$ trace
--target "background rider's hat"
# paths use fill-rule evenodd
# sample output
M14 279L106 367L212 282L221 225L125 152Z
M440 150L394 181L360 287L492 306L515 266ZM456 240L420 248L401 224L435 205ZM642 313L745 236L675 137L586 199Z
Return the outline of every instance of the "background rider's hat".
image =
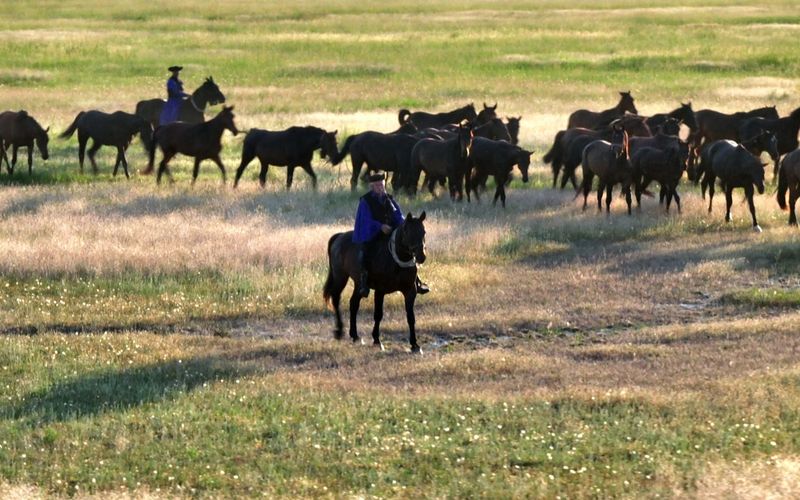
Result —
M172 66L168 68L168 71L172 72L179 71L180 71L184 68L181 66Z
M374 173L370 175L369 174L368 180L370 183L375 182L385 181L386 177L385 173L381 171L378 171Z

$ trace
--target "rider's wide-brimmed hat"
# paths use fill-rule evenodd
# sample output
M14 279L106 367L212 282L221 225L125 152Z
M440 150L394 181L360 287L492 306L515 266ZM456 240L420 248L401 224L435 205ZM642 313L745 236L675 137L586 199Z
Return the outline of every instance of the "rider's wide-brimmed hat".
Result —
M386 177L385 173L381 171L378 171L368 176L368 180L370 183L375 182L385 181Z
M179 71L180 71L184 68L181 66L179 66L175 65L177 66L172 66L168 68L168 71L172 72Z

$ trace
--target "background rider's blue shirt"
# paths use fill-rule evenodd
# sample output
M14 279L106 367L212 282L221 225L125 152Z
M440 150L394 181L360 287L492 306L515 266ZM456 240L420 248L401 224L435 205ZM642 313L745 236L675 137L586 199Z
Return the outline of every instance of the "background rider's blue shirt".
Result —
M182 83L176 78L168 78L167 85L168 98L163 108L160 117L159 124L164 125L178 120L183 98L188 95L184 93Z
M374 218L370 208L368 202L362 198L359 203L357 210L353 236L353 243L363 243L371 241L377 237L381 230L382 223L378 221ZM405 219L399 206L393 199L389 198L392 208L390 225L394 228L400 225ZM381 201L381 197L370 191L367 196L372 196ZM381 196L386 198L386 195Z

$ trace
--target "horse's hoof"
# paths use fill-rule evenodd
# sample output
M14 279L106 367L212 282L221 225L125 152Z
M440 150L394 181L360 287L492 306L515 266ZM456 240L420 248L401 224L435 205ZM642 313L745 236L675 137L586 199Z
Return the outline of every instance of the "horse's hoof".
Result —
M362 339L360 337L356 336L355 337L351 337L354 345L363 345L364 343Z
M762 233L763 232L761 227L759 225L755 225L753 228L754 232L758 233Z
M343 331L338 329L333 331L334 336L335 340L339 341L342 340L343 336Z
M373 346L379 350L379 351L383 351L385 350L383 345L382 342L378 341L373 343Z
M421 348L417 345L414 346L413 345L410 352L413 354L423 355Z

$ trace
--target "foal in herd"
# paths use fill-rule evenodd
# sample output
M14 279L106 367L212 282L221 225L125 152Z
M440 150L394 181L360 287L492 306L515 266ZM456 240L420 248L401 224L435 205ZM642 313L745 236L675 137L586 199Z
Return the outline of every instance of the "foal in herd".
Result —
M451 198L455 199L457 190L456 185L457 172L462 171L466 168L466 163L473 136L471 127L462 125L459 129L457 136L449 140L421 139L415 144L411 152L409 182L406 186L412 194L416 192L420 174L423 170L426 174L425 181L431 194L435 194L434 188L437 181L443 179L448 179Z
M619 183L622 187L622 191L626 199L628 214L631 215L631 185L633 181L633 169L629 161L627 148L625 144L615 144L602 140L596 140L585 147L583 151L583 178L582 189L584 197L583 210L587 209L587 199L592 187L593 176L597 175L599 181L597 197L598 211L602 211L602 199L604 189L606 193L606 212L610 213L613 185Z
M506 197L505 186L510 177L513 166L517 165L522 175L523 182L528 183L528 172L532 153L504 141L496 141L480 137L475 137L472 142L466 170L466 180L467 200L470 201L470 191L475 193L476 200L479 200L479 186L484 185L489 174L494 176L496 187L493 204L500 198L503 209L505 207ZM456 178L456 182L459 200L461 197L460 179Z
M8 111L0 113L0 157L5 160L8 173L12 174L17 161L17 155L19 147L26 147L28 155L28 175L32 173L34 142L38 148L43 160L47 160L49 156L48 149L48 134L49 128L43 129L39 123L25 111L22 110L18 112ZM12 148L12 159L10 164L6 155L6 149L10 144ZM2 165L2 160L0 160L0 168Z
M104 145L117 147L117 155L112 175L116 176L121 163L126 177L129 178L128 164L125 153L134 135L139 134L145 148L149 151L152 147L152 134L153 130L151 124L137 115L119 111L110 114L94 110L78 114L71 125L58 137L63 138L70 138L77 129L79 144L79 158L80 172L83 173L84 159L89 138L94 141L88 151L88 156L92 166L94 175L98 173L95 157L96 152Z
M312 180L314 190L317 186L317 178L311 166L311 161L315 150L320 149L320 154L322 158L328 157L332 161L339 156L336 140L337 131L329 132L317 127L310 126L300 127L295 126L282 131L270 131L258 129L252 129L247 133L243 145L241 162L236 172L234 183L234 189L237 185L247 165L257 156L261 166L259 177L259 182L262 188L265 186L268 169L270 165L287 167L286 190L291 188L295 168L300 167L308 173Z
M384 295L399 291L403 294L409 331L409 339L412 353L422 353L416 339L414 305L417 293L416 281L417 277L417 263L422 264L426 261L425 246L425 228L423 223L427 215L423 211L419 218L414 218L410 212L402 224L395 229L389 238L384 241L370 261L369 278L368 287L375 290L374 301L374 326L372 332L373 344L382 349L380 337L380 324L383 314ZM335 313L335 325L334 336L338 340L343 337L343 324L340 309L341 295L349 280L353 280L355 285L349 303L349 333L353 343L360 340L357 328L357 316L362 296L359 292L360 266L358 262L358 245L353 242L353 231L335 234L329 239L328 248L329 269L323 291L325 303L331 306Z
M163 155L157 174L157 183L160 183L162 175L165 171L172 181L172 176L166 164L178 153L195 157L192 180L192 186L198 177L200 163L205 159L210 159L216 163L222 174L224 184L226 177L225 168L220 158L221 146L221 136L226 129L237 136L238 130L234 122L233 106L223 108L216 117L204 123L194 124L175 122L160 127L155 130L153 138L154 143L149 153L148 171L152 171L153 167L156 146L161 148Z

